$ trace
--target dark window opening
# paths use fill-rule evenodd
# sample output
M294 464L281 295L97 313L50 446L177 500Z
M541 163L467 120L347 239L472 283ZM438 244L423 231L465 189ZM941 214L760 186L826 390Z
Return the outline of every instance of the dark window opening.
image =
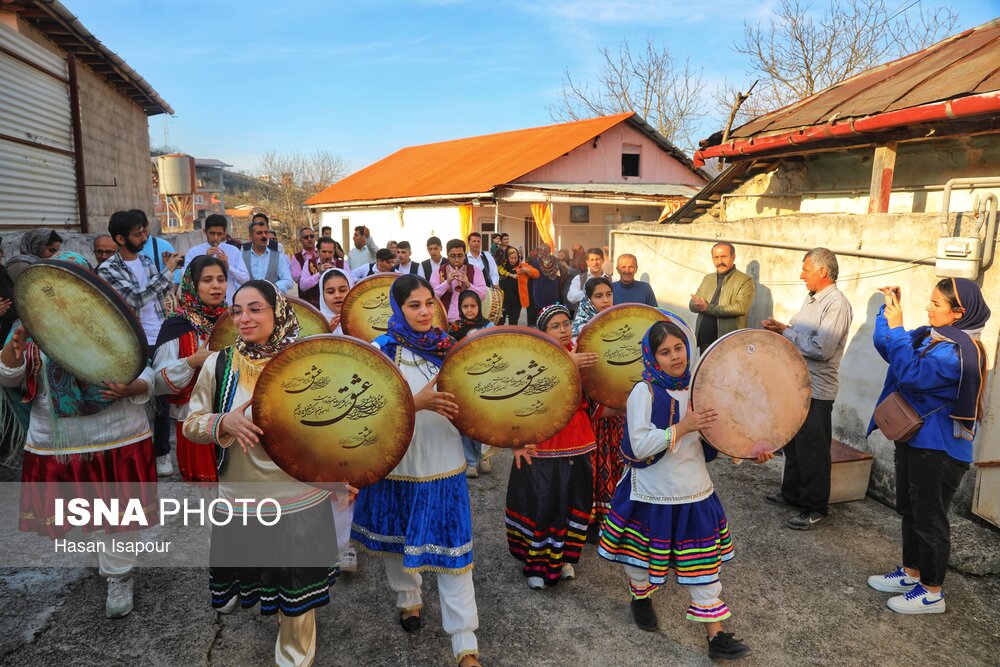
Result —
M640 155L636 153L622 153L622 177L638 177L640 174Z

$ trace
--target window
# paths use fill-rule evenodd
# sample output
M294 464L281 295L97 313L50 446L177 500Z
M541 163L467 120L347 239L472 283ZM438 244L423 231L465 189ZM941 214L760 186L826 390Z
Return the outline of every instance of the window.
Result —
M494 233L496 230L496 221L492 218L488 218L480 217L479 220L480 229L481 233L488 234Z
M589 223L589 206L585 205L570 205L570 223Z
M194 198L194 203L197 205L202 205L205 203L204 199L204 195L200 194L196 194Z
M640 156L641 146L633 144L623 144L622 149L622 177L636 177L640 176Z

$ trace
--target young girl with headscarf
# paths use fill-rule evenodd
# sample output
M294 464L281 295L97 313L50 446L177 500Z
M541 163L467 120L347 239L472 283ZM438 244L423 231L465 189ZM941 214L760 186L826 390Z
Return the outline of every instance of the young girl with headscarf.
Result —
M449 325L449 334L458 341L475 332L493 326L491 322L482 315L482 303L478 294L472 290L464 290L459 297L459 314L460 318ZM466 474L467 478L477 478L480 473L489 474L492 470L492 465L488 457L484 458L482 450L482 444L463 434L462 439L467 465Z
M30 405L30 417L23 456L20 530L62 539L72 526L55 524L56 497L140 499L144 511L155 515L157 502L155 490L156 476L151 433L144 406L153 396L154 370L147 366L136 380L127 385L93 385L73 377L40 349L22 326L15 326L0 356L0 386L19 388L24 403ZM106 617L117 618L129 614L133 607L133 568L136 563L135 555L115 552L111 533L125 528L86 526L85 530L96 544L100 574L107 579ZM59 252L52 258L92 269L86 259L74 252Z
M316 649L315 609L330 602L329 588L335 581L338 569L320 564L334 561L337 545L328 491L297 481L276 465L260 443L261 429L252 422L251 406L255 384L270 360L299 337L299 323L287 299L268 281L251 279L236 291L230 313L238 330L235 345L208 356L192 392L183 433L191 442L217 445L219 496L233 505L233 518L226 524L212 526L209 576L212 606L222 613L232 613L238 603L247 609L259 604L261 615L280 615L274 658L278 665L312 665ZM271 498L280 505L280 518L272 503L255 502ZM254 500L246 508L235 500ZM262 516L277 525L266 525L258 519ZM295 565L284 565L288 558L295 558Z
M575 578L574 564L579 562L592 512L593 494L592 453L595 447L595 438L589 417L587 400L580 395L578 409L565 427L554 436L538 444L531 456L526 456L523 449L515 449L506 495L505 521L508 546L511 555L525 564L522 571L530 588L538 590L557 585L560 580L571 580ZM594 366L598 358L595 353L574 353L569 310L563 305L555 304L541 310L536 326L568 350L578 368Z
M677 583L686 587L691 599L686 619L705 624L710 659L736 659L749 653L749 648L730 633L722 632L722 621L732 616L728 607L720 598L722 588L718 578L722 563L733 558L733 546L724 509L715 492L706 464L715 458L717 451L700 441L700 429L709 428L718 416L713 408L694 410L690 407L690 385L695 346L693 334L680 318L668 314L669 321L653 324L642 340L643 380L635 385L627 400L627 423L621 447L627 466L601 530L598 553L606 559L623 564L629 580L634 622L643 630L655 631L658 623L650 595L666 583L669 570L674 570ZM760 464L774 456L766 451L756 458Z
M902 614L944 613L945 602L942 588L950 554L950 526L947 515L954 494L973 459L973 439L983 415L983 393L988 357L979 336L991 315L979 286L965 278L944 278L935 285L926 308L929 324L910 331L904 330L899 287L881 287L885 302L876 317L873 345L889 366L879 403L895 391L923 418L922 428L907 441L897 441L895 452L897 510L902 516L902 564L889 574L869 576L868 584L877 590L899 594L886 602L889 609ZM868 434L877 428L873 419L869 425Z
M347 294L353 286L353 279L350 272L342 268L331 268L324 272L319 280L320 291L319 306L322 314L330 324L334 334L343 334L341 322L341 310Z
M473 565L471 511L461 436L450 420L459 411L452 394L436 391L435 384L443 359L456 341L433 323L436 303L430 283L418 275L403 275L394 282L390 292L391 315L386 333L373 341L397 366L413 391L416 418L413 438L402 460L385 478L361 490L357 498L352 539L368 552L383 557L389 588L395 592L400 624L405 632L414 633L422 627L421 573L436 571L443 628L451 637L453 654L461 667L479 665L476 631L479 623L471 569Z
M189 411L188 403L198 375L209 355L208 340L216 321L226 312L227 268L217 257L199 256L186 268L181 284L178 304L173 314L164 321L157 340L153 363L156 374L155 394L168 396L171 419L176 420L177 459L182 479L189 482L217 482L215 449L211 446L193 443L183 435L183 423Z

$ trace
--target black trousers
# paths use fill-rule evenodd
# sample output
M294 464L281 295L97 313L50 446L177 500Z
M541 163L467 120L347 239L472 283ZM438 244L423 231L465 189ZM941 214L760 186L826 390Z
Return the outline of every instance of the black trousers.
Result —
M827 515L831 481L832 401L812 399L806 420L800 430L784 448L785 465L781 492L789 503L801 507L803 511L816 511Z
M170 406L166 396L154 396L151 401L153 410L153 418L152 427L154 455L158 457L170 454L170 435L171 427ZM149 346L149 358L153 358L155 347Z
M902 560L905 567L919 570L921 582L926 585L941 586L945 577L950 554L950 526L947 516L953 497L969 465L952 458L942 451L913 447L903 442L897 442L895 451L897 511L902 517Z

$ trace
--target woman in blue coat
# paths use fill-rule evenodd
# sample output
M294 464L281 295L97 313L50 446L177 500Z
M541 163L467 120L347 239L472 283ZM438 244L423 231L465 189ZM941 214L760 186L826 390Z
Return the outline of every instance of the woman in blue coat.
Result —
M902 516L902 566L887 574L869 577L868 584L876 590L899 593L887 602L889 609L902 614L940 613L945 611L943 584L950 553L950 528L947 515L952 498L973 458L973 437L983 414L982 396L987 358L979 336L991 314L978 286L968 279L946 278L937 283L926 307L929 325L905 331L898 287L880 288L886 300L875 321L874 347L890 365L879 402L896 390L924 420L922 428L906 442L895 442L897 510ZM869 435L876 427L873 420L869 427Z

